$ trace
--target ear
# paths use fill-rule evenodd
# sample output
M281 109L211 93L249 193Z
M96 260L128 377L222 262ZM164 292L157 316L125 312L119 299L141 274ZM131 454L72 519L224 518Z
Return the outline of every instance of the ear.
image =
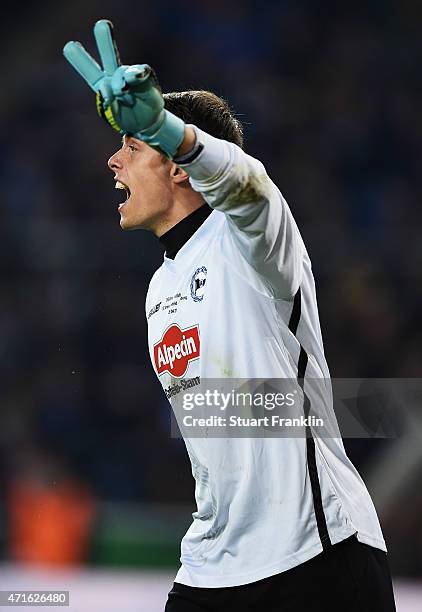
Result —
M170 176L174 183L180 184L188 181L189 177L189 176L186 171L176 164L177 163L172 162L171 165L170 172Z

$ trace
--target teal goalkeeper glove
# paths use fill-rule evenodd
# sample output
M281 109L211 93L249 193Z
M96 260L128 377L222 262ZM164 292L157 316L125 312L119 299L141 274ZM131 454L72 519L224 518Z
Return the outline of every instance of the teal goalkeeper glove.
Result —
M63 49L64 56L72 66L84 79L96 94L96 104L99 115L108 122L111 127L123 134L127 134L145 142L152 147L160 150L171 160L184 139L184 122L173 114L164 109L164 99L155 72L148 64L140 64L129 66L120 64L119 54L113 37L113 24L107 20L100 20L95 24L94 33L100 57L104 68L100 67L79 42L69 41Z

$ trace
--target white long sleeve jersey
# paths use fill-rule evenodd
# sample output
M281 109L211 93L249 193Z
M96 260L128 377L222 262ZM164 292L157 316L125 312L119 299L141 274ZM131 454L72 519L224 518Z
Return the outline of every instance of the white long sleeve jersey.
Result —
M329 370L324 356L311 263L289 207L261 164L232 143L217 139L195 128L202 151L192 162L184 165L192 186L214 210L172 259L166 257L150 282L146 303L150 357L155 371L164 389L182 379L234 377L243 379L264 378L323 377L329 380ZM345 453L341 438L194 438L188 437L185 442L192 465L197 509L193 514L193 521L181 543L181 565L175 581L195 587L226 587L250 583L295 567L353 534L363 543L386 550L375 509L364 483Z

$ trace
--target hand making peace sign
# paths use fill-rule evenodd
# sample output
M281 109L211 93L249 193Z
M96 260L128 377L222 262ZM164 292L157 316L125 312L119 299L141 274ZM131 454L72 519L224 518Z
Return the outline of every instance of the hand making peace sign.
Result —
M173 114L164 109L164 101L160 86L154 71L148 64L121 65L120 59L113 33L113 25L110 21L102 19L95 24L94 33L103 68L91 57L79 42L71 41L66 44L63 50L65 58L95 92L98 113L116 130L123 134L131 135L162 151L169 159L173 158L184 137L184 122Z

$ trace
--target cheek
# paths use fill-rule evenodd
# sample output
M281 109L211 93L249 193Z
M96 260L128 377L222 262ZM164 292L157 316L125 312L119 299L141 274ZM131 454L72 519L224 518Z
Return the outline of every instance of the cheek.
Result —
M153 176L149 175L144 181L137 182L130 199L127 208L122 211L127 220L131 220L135 223L142 222L158 214L165 213L171 203L171 197L165 184Z
M131 200L136 208L141 207L145 211L146 209L167 207L172 199L172 184L169 173L169 170L156 152L152 152L152 159L143 159L143 163L134 165L130 169L130 173L129 177L131 190Z
M148 196L154 199L156 204L162 203L163 204L168 202L172 195L171 184L167 174L160 168L148 174L149 175L145 177L144 182L139 184L139 190L141 195Z

